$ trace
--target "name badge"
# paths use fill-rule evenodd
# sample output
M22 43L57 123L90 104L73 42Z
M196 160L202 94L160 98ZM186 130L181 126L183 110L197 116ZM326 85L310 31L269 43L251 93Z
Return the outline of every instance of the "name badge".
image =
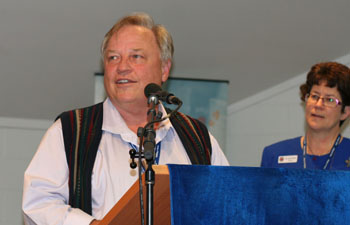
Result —
M296 163L298 160L298 155L287 155L283 156L279 156L278 159L278 164L291 163Z

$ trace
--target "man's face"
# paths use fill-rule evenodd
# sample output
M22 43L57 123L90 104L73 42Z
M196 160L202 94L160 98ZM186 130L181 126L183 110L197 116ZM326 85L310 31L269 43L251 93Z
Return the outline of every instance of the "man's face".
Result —
M112 35L107 46L104 57L104 67L105 71L104 78L104 83L106 91L115 107L136 103L142 106L147 106L147 100L144 94L144 89L147 84L151 83L155 83L159 85L167 80L171 64L170 62L162 64L160 57L160 51L153 33L151 30L141 26L129 25L123 27L116 33Z

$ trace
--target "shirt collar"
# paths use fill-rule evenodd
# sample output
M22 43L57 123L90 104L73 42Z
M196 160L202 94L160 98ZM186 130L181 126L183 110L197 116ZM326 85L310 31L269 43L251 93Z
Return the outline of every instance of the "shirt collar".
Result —
M115 134L119 134L123 139L129 142L136 143L137 138L136 134L131 131L128 127L118 111L108 97L103 104L103 119L102 130L108 132ZM166 121L161 122L160 128L156 132L156 142L160 141L167 136L168 132L174 134L175 131L169 119L164 120ZM163 113L163 117L167 114L164 107L160 102L159 106L159 110Z

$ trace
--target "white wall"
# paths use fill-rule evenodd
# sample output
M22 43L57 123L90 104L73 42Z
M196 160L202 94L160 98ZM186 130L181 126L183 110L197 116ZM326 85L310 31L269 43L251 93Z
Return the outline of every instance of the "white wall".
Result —
M0 118L0 199L0 225L18 225L23 224L21 208L22 197L23 175L25 170L34 154L39 143L44 133L52 122L50 121L6 118Z
M294 78L234 104L228 107L228 112L227 139L225 152L231 165L236 166L260 166L261 155L264 147L273 143L286 139L304 135L304 109L299 96L299 86L306 81L306 72ZM333 60L350 66L350 54L335 60ZM350 137L350 129L347 121L342 127L344 136Z

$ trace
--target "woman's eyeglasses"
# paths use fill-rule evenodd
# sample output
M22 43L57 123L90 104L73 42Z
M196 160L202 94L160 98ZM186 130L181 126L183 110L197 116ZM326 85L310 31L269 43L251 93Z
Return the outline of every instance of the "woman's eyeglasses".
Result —
M337 106L338 105L342 105L341 101L334 97L322 97L316 94L306 94L305 99L306 102L309 103L313 104L317 104L317 102L321 99L324 106L333 108Z

